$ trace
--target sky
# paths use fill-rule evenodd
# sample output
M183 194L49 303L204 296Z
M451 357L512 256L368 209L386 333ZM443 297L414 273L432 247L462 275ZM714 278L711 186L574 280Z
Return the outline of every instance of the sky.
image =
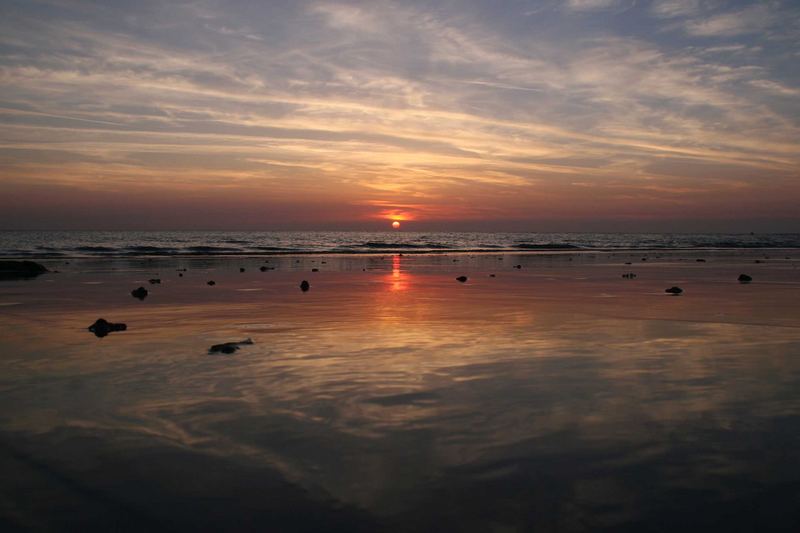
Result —
M800 231L800 5L795 1L612 0L316 1L239 0L133 1L0 0L0 229L387 229L398 219L405 229L515 231Z

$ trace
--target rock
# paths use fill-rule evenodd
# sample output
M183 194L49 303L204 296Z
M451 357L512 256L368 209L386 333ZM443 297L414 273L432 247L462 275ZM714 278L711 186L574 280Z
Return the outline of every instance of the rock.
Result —
M641 258L641 261L647 261L647 259L648 258L645 257Z
M755 260L754 263L759 264L763 262L760 260Z
M489 274L489 277L496 277L496 275L494 274Z
M468 280L467 276L462 276L464 275L457 277L456 280L462 283L466 282Z
M208 284L206 285L213 286L216 284L214 280L210 280L206 283Z
M621 277L628 279L633 279L637 277L635 273L626 273L621 275L623 276Z
M241 345L252 345L253 343L252 339L248 338L247 340L236 342L230 342L219 344L214 345L210 347L208 353L212 354L216 353L231 354L240 349Z
M704 259L699 258L695 260L697 261L695 262L706 262L706 260Z
M674 295L678 295L682 293L683 291L684 290L676 286L674 286L670 288L665 290L665 292Z
M159 284L161 283L161 279L159 278L152 278L154 279L149 279L149 283L152 284Z
M136 298L143 300L147 297L148 293L148 292L145 288L140 286L140 287L132 291L131 290L131 295Z
M627 265L631 265L633 263L629 262L626 262L623 264Z
M521 269L522 267L522 265L518 264L519 265L515 265L513 268L517 269Z
M183 273L179 273L179 275L178 273L179 277L183 277Z
M317 268L312 268L311 271L314 272L319 272L319 269Z
M746 274L740 274L737 280L741 283L749 283L754 279L750 276Z
M108 333L118 331L125 331L127 328L126 324L122 323L111 323L102 318L98 318L93 324L88 327L89 331L94 333L96 337L105 337Z
M307 280L303 280L300 285L300 289L304 292L308 291L310 289L310 285L308 281Z
M40 264L32 261L8 261L4 260L0 262L0 280L22 279L33 278L49 271L47 268Z
M263 266L261 266L260 269L261 272L263 272L267 271L267 267Z

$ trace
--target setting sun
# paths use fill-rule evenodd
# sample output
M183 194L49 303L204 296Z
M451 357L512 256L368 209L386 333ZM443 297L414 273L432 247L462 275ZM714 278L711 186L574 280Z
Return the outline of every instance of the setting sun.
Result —
M395 229L399 229L400 227L400 222L398 221L393 221L392 223L392 227Z

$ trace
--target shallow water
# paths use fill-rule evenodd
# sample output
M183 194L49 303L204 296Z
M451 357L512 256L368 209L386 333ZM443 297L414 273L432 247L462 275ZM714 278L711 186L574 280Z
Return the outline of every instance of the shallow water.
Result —
M0 283L0 365L0 467L2 471L0 519L4 527L214 530L561 531L794 530L800 519L800 279L796 258L755 265L751 256L705 262L676 257L624 265L631 258L612 256L555 257L493 256L389 257L308 257L272 259L275 271L258 272L265 259L196 259L186 262L76 261L36 280ZM84 328L99 317L128 323L128 330L97 339ZM211 344L249 338L255 342L232 355L207 355ZM128 292L141 284L151 290L144 302L133 299ZM756 278L745 286L734 280L744 268ZM674 283L686 289L678 298L662 293ZM302 278L312 282L307 294L297 287ZM619 278L627 270L639 274L634 281ZM145 283L158 275L162 285ZM189 268L181 279L175 269Z

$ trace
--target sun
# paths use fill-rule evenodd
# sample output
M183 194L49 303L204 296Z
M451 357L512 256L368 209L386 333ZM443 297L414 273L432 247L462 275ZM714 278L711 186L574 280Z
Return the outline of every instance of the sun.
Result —
M393 221L392 223L392 227L395 229L399 229L400 227L400 222L398 221Z

